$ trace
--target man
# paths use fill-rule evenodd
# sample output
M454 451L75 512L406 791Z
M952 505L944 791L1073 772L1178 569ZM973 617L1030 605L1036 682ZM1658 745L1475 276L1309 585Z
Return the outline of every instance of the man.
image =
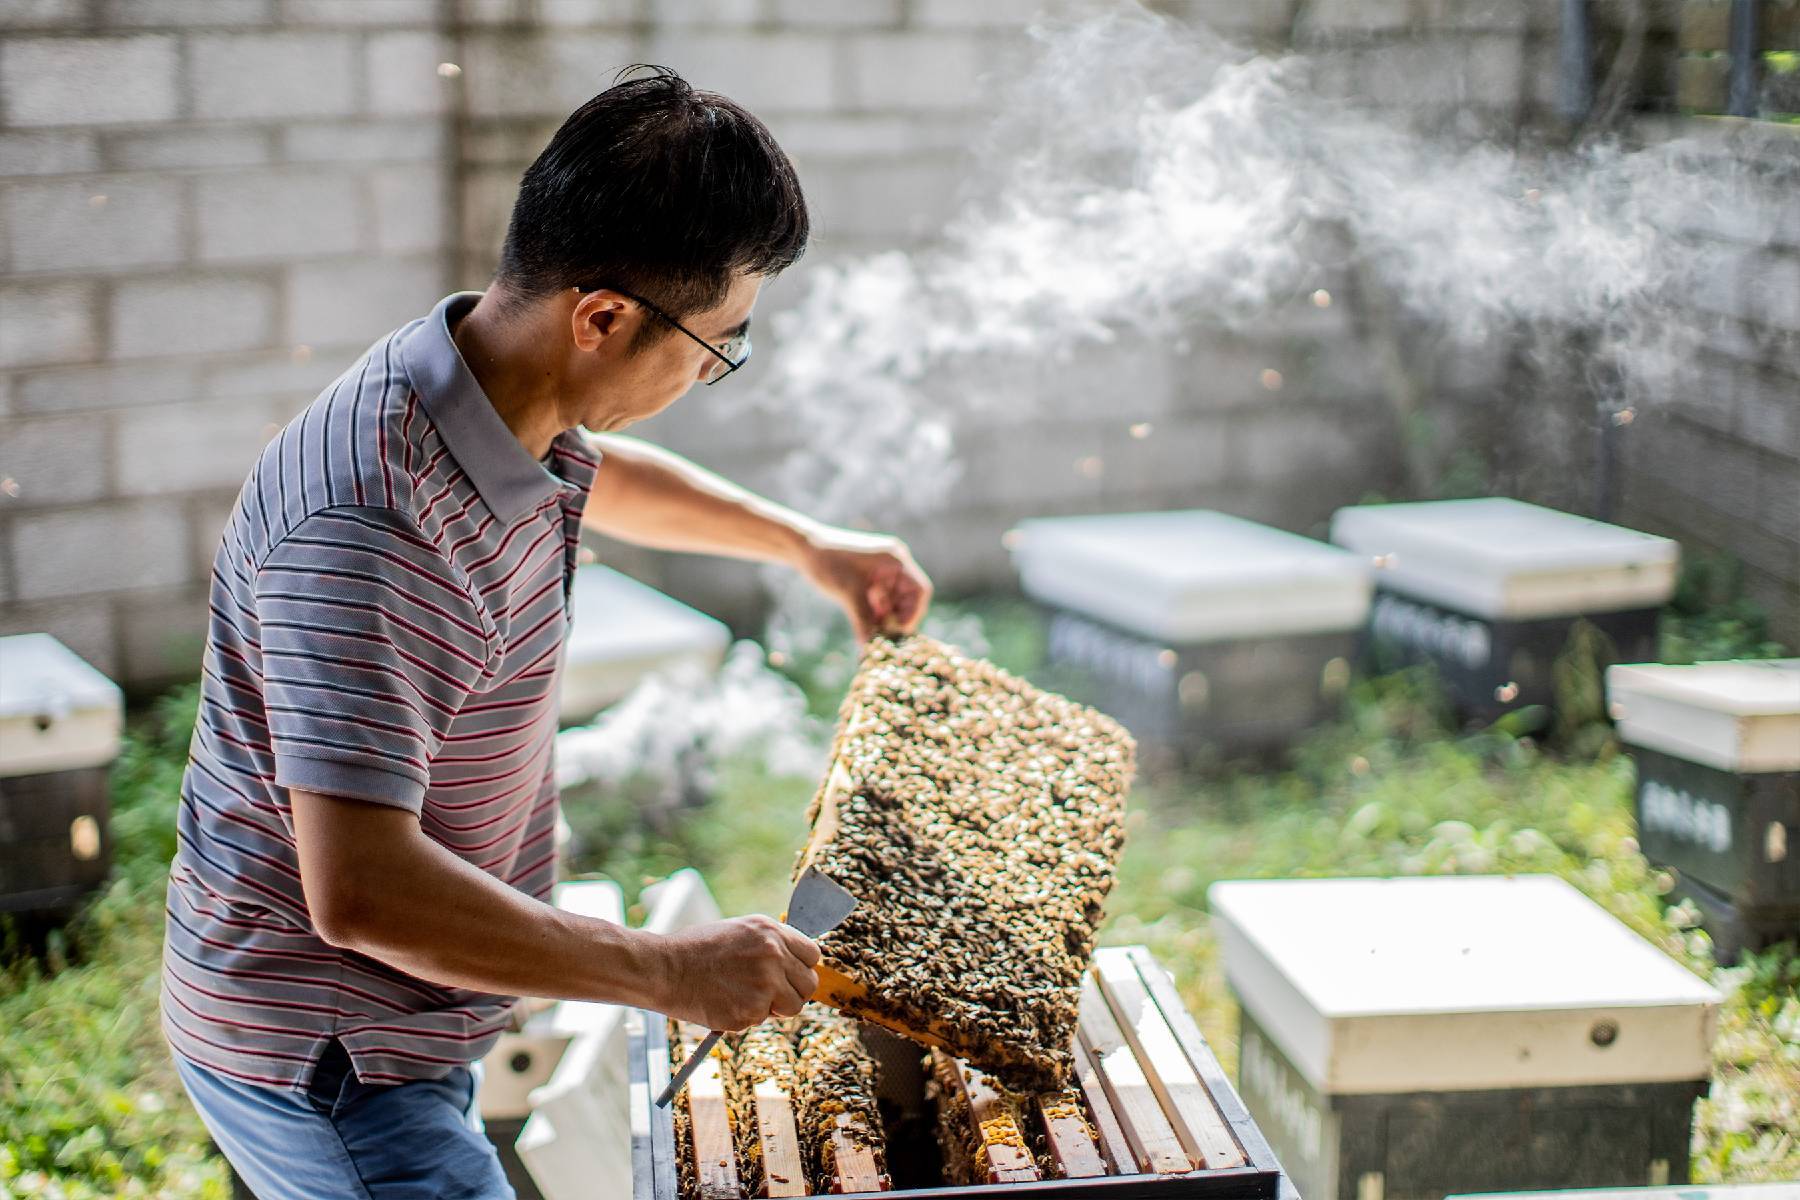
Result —
M581 525L644 545L789 563L848 610L857 635L916 627L931 587L899 540L822 526L618 432L743 364L759 285L803 253L809 220L793 167L762 124L739 106L657 69L604 91L570 117L524 177L496 277L486 293L456 293L375 344L268 446L241 494L215 561L201 709L186 776L169 891L161 1012L180 1074L216 1142L260 1198L511 1196L473 1114L474 1064L493 1043L518 995L634 1004L728 1031L796 1012L816 986L817 946L769 917L737 918L661 937L562 912L544 903L555 875L553 739L566 606Z

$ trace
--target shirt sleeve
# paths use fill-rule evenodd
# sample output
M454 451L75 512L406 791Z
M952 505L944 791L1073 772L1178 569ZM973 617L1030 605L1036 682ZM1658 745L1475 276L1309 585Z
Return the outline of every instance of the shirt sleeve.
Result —
M420 813L431 767L450 722L488 670L497 633L448 559L403 513L376 507L344 507L314 513L280 540L257 571L256 591L266 714L278 786L386 804Z

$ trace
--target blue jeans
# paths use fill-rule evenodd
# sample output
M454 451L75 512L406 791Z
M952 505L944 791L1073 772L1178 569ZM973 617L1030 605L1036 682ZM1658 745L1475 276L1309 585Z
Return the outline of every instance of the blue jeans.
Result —
M212 1136L238 1174L260 1200L441 1200L515 1200L495 1151L482 1131L474 1103L479 1084L474 1069L456 1068L443 1078L392 1085L364 1084L357 1079L341 1043L331 1041L306 1092L252 1085L205 1069L175 1053L175 1063L187 1091Z

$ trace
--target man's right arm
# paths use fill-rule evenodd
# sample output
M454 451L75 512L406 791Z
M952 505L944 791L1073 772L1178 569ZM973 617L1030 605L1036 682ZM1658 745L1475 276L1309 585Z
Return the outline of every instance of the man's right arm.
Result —
M769 917L755 916L717 922L661 936L566 912L531 898L455 855L423 833L416 816L403 808L290 789L303 890L317 931L328 943L361 953L431 983L500 994L618 1003L644 1007L712 1028L733 1030L797 1012L817 986L818 948L809 938Z

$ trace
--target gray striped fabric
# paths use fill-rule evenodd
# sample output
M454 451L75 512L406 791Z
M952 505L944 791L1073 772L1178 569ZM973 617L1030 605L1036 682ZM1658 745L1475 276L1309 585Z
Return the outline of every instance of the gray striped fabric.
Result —
M204 1067L250 1082L303 1090L328 1039L340 1037L365 1082L434 1078L483 1055L503 1028L513 998L436 986L318 938L301 891L288 789L301 788L415 812L425 833L468 862L534 897L547 898L555 873L553 838L558 801L552 763L559 675L580 519L599 456L576 431L563 433L539 463L502 423L457 351L450 330L480 295L463 291L380 340L269 444L242 491L214 561L200 713L184 781L169 888L161 1002L164 1031L176 1051Z

